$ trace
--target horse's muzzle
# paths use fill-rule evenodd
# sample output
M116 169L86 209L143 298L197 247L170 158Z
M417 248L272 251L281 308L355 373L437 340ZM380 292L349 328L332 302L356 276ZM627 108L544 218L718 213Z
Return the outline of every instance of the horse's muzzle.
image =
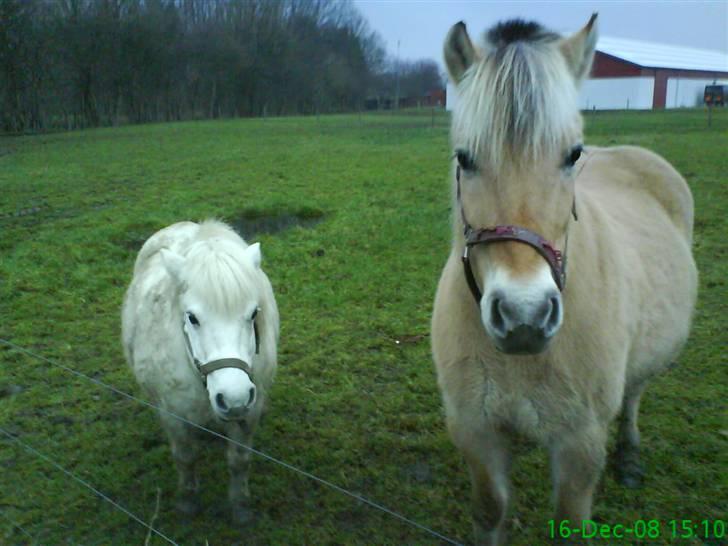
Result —
M521 325L511 330L501 337L494 336L495 347L500 351L507 354L537 354L545 350L548 345L551 338L546 336L543 329L538 328L528 325Z
M549 342L559 329L561 322L561 298L557 292L546 294L539 303L528 302L528 304L511 301L500 291L496 291L488 298L487 314L484 318L486 330L494 340L497 349L508 354L536 354L545 350Z

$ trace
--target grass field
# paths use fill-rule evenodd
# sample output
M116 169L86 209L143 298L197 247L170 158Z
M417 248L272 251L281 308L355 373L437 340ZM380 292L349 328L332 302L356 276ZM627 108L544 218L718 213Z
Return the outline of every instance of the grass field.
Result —
M429 322L435 286L449 248L448 134L446 115L417 114L218 121L125 127L29 137L0 138L0 337L133 394L140 393L123 360L119 339L119 310L138 247L153 231L181 219L224 218L245 228L244 237L263 242L264 266L274 286L282 319L279 370L268 413L256 437L256 448L384 505L460 542L471 541L467 470L446 435L429 347ZM85 480L146 521L152 521L159 487L159 511L153 525L182 545L437 544L428 534L272 463L254 458L251 486L258 516L254 525L241 531L228 525L227 475L221 442L209 442L202 478L205 513L187 521L171 507L177 478L154 411L0 343L0 426ZM668 520L725 520L728 503L727 349L728 111L717 112L709 129L703 111L588 114L586 142L603 145L626 143L647 146L668 158L688 180L696 200L695 251L701 275L701 291L691 339L677 367L652 384L643 400L641 420L647 480L642 491L625 490L605 473L596 496L594 519L613 524L655 519L662 523L661 539L628 544L726 544L719 539L669 539ZM0 434L0 544L143 544L148 530L41 459ZM516 499L509 521L513 545L546 544L550 489L545 451L523 444L513 472ZM249 233L292 223L297 216L307 221L275 233ZM259 218L281 214L280 221Z

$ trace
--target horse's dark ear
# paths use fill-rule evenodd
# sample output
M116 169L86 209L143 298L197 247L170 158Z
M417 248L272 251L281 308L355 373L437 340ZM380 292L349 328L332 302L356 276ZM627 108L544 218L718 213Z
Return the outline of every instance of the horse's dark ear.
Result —
M454 83L458 83L462 78L467 69L472 65L477 56L477 52L471 41L467 32L465 24L461 21L454 25L447 34L444 45L444 58L449 73Z
M562 39L559 43L559 47L578 85L587 77L591 69L598 34L597 29L596 21L598 13L594 13L586 25L577 33L567 38Z

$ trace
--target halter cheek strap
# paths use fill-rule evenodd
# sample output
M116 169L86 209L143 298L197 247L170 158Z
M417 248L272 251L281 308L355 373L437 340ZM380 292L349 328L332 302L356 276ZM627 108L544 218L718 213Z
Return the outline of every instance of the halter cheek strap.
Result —
M555 282L560 291L564 289L566 281L566 250L562 253L551 243L536 233L526 228L513 225L500 225L484 228L474 229L466 219L461 197L460 176L461 172L459 164L456 169L457 193L457 200L464 228L465 246L462 257L465 278L469 288L477 304L482 300L482 293L477 284L472 268L470 257L470 249L479 244L489 244L497 242L514 241L529 245L533 248L545 259L549 266ZM575 198L570 212L577 221ZM568 223L567 226L565 245L565 250L568 243Z

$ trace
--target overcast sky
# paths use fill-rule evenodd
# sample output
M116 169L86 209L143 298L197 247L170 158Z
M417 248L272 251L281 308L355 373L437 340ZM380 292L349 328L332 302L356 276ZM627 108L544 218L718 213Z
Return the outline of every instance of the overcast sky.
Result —
M483 31L499 20L517 17L535 20L549 28L563 33L577 30L586 23L593 11L599 12L599 35L641 40L728 52L728 0L712 1L601 1L588 2L578 1L497 1L419 0L353 0L355 4L367 19L371 27L381 35L390 54L395 55L400 40L400 58L412 60L426 58L434 59L442 66L442 44L449 27L460 20L464 21L472 37L480 39Z

